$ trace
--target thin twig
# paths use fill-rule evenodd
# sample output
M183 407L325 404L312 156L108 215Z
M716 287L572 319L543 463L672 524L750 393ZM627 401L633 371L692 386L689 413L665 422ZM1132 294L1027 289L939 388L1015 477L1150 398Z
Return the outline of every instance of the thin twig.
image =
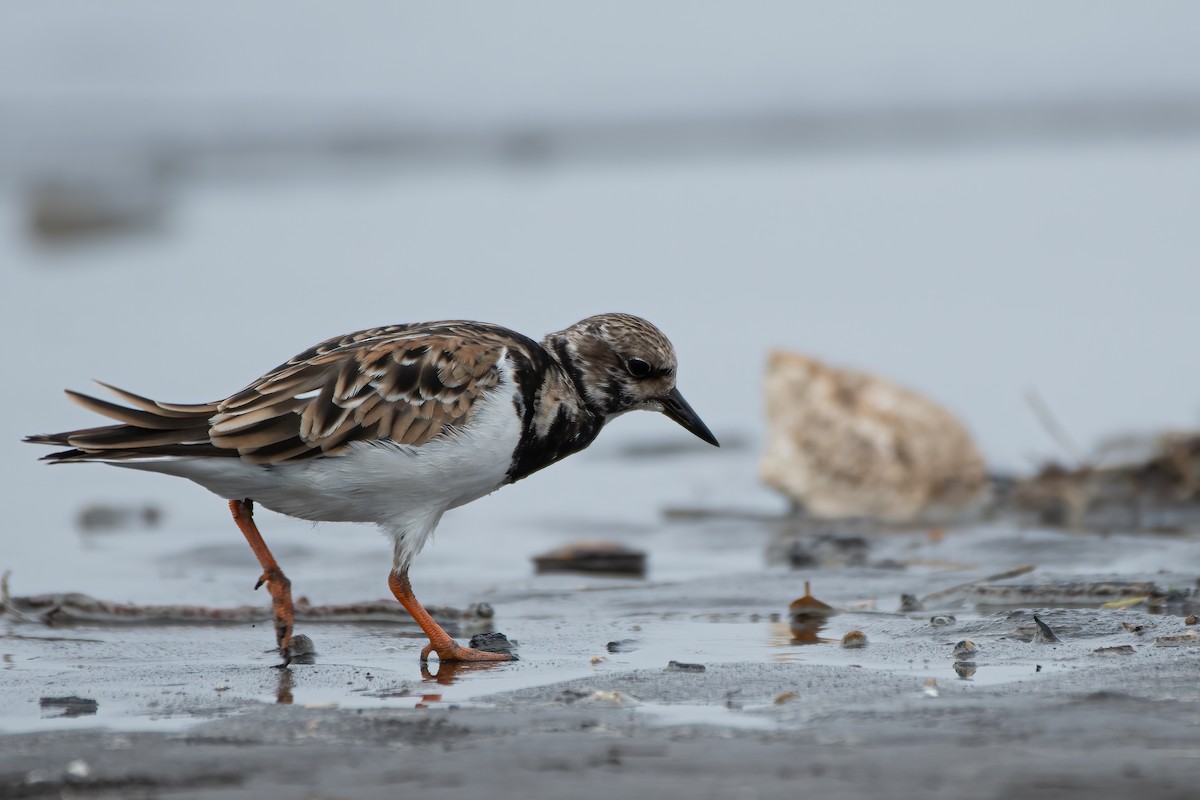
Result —
M1076 466L1085 466L1087 460L1082 457L1082 452L1054 415L1047 404L1035 389L1031 389L1026 392L1026 399L1045 430L1075 463Z
M979 584L994 581L1009 579L1026 574L1036 569L1036 565L1026 565L1001 573L978 578L928 595L922 598L920 602L924 604L968 591Z
M11 575L11 570L6 570L0 578L0 616L7 615L11 615L24 622L30 622L30 619L18 611L12 606L9 588L9 579Z

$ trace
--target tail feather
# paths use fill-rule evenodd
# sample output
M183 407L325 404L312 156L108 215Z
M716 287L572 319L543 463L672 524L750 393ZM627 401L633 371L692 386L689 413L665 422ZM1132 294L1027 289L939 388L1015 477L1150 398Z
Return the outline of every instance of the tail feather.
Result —
M158 430L170 430L179 426L181 419L195 419L195 414L185 417L175 416L169 417L155 412L132 409L68 389L64 393L78 404L94 412L134 427Z
M96 383L136 407L160 416L184 418L193 417L199 414L210 416L216 413L220 404L215 402L207 404L175 404L156 401L97 380Z
M41 460L57 463L92 461L120 461L152 458L202 456L238 456L237 450L219 447L212 443L209 420L216 412L217 404L178 405L161 403L100 383L106 388L138 408L130 408L70 390L65 391L71 399L88 409L122 423L48 434L29 435L23 439L28 443L72 448L44 456Z

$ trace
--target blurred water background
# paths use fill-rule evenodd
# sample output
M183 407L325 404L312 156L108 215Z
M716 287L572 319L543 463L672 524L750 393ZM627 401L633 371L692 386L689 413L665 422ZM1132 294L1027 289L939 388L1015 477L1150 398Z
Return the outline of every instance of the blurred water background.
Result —
M185 482L92 466L46 468L19 436L98 423L59 394L94 377L170 402L208 401L224 395L324 337L389 322L466 317L497 322L537 337L598 311L625 310L655 320L678 345L681 389L719 437L735 447L656 460L622 458L630 446L687 437L664 419L638 414L616 421L592 450L448 517L413 573L427 603L455 601L484 574L525 575L532 553L584 533L645 541L663 505L704 503L774 510L784 506L755 479L763 426L760 380L767 350L782 346L891 377L940 400L967 422L995 470L1029 470L1039 458L1063 456L1024 400L1034 388L1083 446L1115 433L1200 423L1200 375L1196 355L1200 188L1200 7L1189 3L862 3L455 4L250 2L224 9L145 2L0 3L0 309L7 348L0 470L7 514L0 559L22 592L74 589L149 602L174 596L171 582L144 579L148 564L162 576L213 581L220 550L252 580L253 566L218 500ZM389 551L370 530L328 525L338 536L309 536L303 523L271 517L268 534L285 568L321 601L383 594ZM74 518L94 502L163 507L162 529L79 545ZM718 560L693 560L674 540L655 575L759 564L762 553L729 544ZM246 602L246 586L215 583L205 602Z

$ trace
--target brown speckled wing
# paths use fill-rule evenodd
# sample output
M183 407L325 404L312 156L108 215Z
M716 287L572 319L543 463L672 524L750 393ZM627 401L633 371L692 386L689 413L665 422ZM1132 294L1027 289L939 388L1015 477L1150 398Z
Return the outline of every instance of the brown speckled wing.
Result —
M480 323L452 321L373 328L323 342L291 359L227 399L214 403L186 405L165 403L102 384L132 407L127 407L75 392L67 392L76 402L121 424L25 437L28 442L75 448L44 457L55 462L134 459L153 457L239 457L252 463L271 464L341 453L351 441L389 441L416 447L471 423L474 403L500 382L500 359L507 350L527 354L534 343L504 328Z
M303 353L219 404L211 420L210 441L218 448L236 450L243 459L254 463L272 463L337 453L352 441L390 440L402 445L419 446L470 422L473 405L484 393L498 385L500 378L498 363L506 344L503 337L450 324L435 328L397 327L365 331L322 344Z

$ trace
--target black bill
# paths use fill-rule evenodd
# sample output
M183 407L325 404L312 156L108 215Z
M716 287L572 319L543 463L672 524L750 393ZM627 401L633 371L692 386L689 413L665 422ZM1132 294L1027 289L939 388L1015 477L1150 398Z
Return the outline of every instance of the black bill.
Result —
M665 398L661 400L663 413L699 438L708 443L719 447L719 442L676 388Z

